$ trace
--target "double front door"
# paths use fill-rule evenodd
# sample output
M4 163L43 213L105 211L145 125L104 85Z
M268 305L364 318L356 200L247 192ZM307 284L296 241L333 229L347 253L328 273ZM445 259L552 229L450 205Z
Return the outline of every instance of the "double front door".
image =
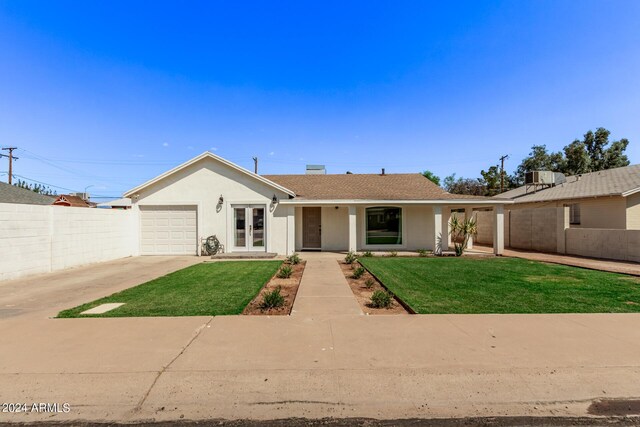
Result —
M265 205L233 205L233 233L234 251L266 251L266 236Z

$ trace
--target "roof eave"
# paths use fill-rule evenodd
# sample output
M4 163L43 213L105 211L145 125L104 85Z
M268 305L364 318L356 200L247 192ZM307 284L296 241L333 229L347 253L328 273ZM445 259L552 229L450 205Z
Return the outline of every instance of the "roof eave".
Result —
M400 199L396 200L382 199L289 199L287 200L282 200L278 203L285 205L367 205L372 204L391 205L396 204L419 205L507 205L515 203L511 200L481 199L409 199Z

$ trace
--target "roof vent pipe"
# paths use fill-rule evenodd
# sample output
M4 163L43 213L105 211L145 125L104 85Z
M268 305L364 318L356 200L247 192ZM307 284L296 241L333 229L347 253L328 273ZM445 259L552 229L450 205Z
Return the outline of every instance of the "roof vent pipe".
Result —
M382 168L381 172L381 176L382 174L384 177L385 173L385 168Z

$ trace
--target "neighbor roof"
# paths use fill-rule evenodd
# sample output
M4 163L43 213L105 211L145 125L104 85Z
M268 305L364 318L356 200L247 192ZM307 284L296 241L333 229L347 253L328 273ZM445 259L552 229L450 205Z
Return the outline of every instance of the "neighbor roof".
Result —
M576 176L568 176L566 182L557 186L538 190L534 193L531 187L527 193L526 185L503 193L497 197L511 199L518 203L537 202L609 196L621 196L625 197L640 191L640 164L589 173Z
M316 175L312 174L290 175L264 175L265 178L292 190L296 193L296 199L321 200L432 200L455 199L486 199L482 197L467 196L450 194L419 173L409 174L332 174Z
M83 207L89 207L92 205L80 197L72 195L59 195L53 204L60 206Z
M18 187L5 183L0 182L0 203L13 203L22 204L45 205L51 205L55 199L55 197L36 193L30 190Z

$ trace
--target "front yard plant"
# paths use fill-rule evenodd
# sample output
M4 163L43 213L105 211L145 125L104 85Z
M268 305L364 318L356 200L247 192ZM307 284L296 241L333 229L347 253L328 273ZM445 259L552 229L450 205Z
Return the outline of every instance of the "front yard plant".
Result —
M59 313L58 317L133 317L156 316L204 316L240 314L248 303L256 296L265 283L271 279L283 262L269 260L267 261L230 261L206 262L197 264L114 294ZM105 303L125 303L123 306L99 315L79 315L84 311Z
M406 303L418 313L424 314L447 313L465 314L476 313L617 313L640 312L640 278L632 276L514 258L478 257L452 257L404 258L374 257L359 261L398 298Z
M286 262L292 265L297 265L302 261L297 253L293 253L293 254L286 258Z
M259 306L263 309L270 309L280 307L284 305L285 299L281 293L281 285L270 291L265 293L262 302Z
M288 278L292 276L293 270L291 266L289 265L283 265L280 269L277 275L278 278Z
M345 257L345 263L350 264L354 263L358 258L357 254L355 252L351 251L349 251Z
M371 306L375 308L387 308L391 306L392 302L392 296L388 292L381 290L377 290L372 293L371 299Z
M357 266L359 267L355 268L352 274L352 278L357 279L359 279L366 271L364 267L360 266Z

